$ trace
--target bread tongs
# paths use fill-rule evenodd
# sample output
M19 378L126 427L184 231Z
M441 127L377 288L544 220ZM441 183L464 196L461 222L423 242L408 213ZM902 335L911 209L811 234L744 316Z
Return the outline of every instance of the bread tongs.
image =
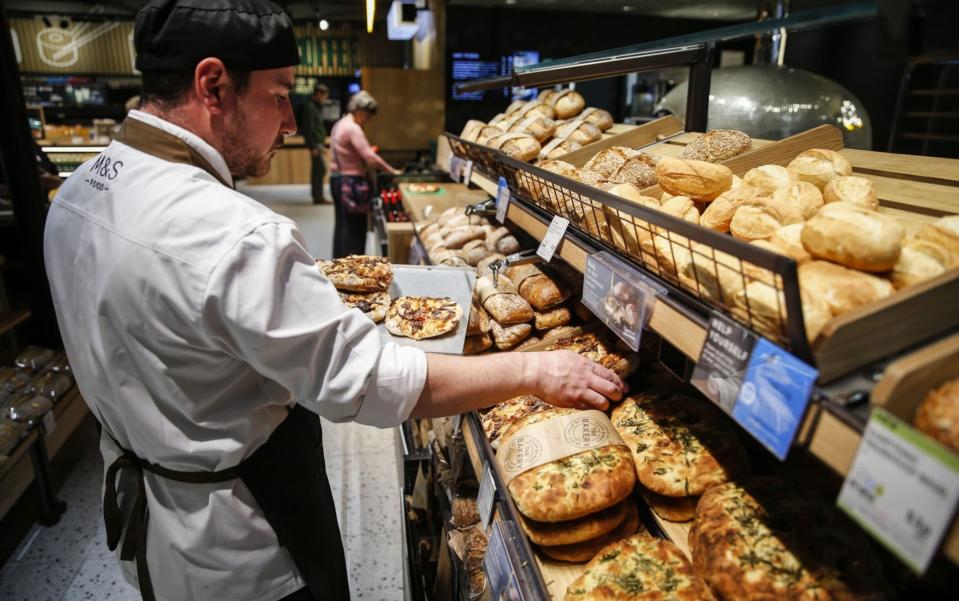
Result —
M496 201L492 198L487 199L487 200L466 206L465 213L468 217L474 215L481 216L494 216L496 213Z
M536 254L536 250L529 249L508 256L502 259L495 260L488 265L492 273L494 287L498 287L498 275L508 267L514 265L533 264L543 262L543 258Z

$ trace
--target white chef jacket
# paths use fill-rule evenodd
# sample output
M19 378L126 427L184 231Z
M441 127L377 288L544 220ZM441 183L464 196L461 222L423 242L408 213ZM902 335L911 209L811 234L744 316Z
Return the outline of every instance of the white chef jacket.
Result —
M223 184L199 167L163 160L115 141L99 157L80 166L59 191L47 218L44 244L46 265L60 329L78 386L91 409L122 446L149 461L175 470L210 471L233 467L264 443L295 401L332 421L354 421L382 427L396 426L408 417L426 381L426 356L417 349L382 343L374 324L357 309L348 309L316 266L293 222ZM306 586L242 481L213 484L183 484L145 473L149 518L147 559L158 601L273 601ZM214 148L185 129L143 112L133 111L128 115L179 137L202 155L227 182L232 182L226 163ZM121 506L130 505L134 473L121 470ZM107 467L120 453L106 435L100 445ZM123 562L128 581L136 583L133 562Z

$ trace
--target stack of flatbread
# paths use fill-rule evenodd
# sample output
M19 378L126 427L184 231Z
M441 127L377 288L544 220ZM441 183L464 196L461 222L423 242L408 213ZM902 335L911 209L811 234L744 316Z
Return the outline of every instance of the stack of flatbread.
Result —
M386 258L363 255L349 255L351 256L330 261L317 260L317 265L335 287L344 303L349 307L359 309L375 323L383 321L390 307L391 300L388 290L393 279L393 273L389 262Z
M613 346L592 332L588 332L556 338L542 349L546 351L563 350L570 350L586 357L613 371L622 378L626 378L634 372L639 362L639 357L632 353L625 353L615 350Z
M532 541L549 557L556 560L578 563L589 561L603 547L636 533L641 527L636 506L629 498L635 483L635 474L628 449L617 443L587 450L532 468L514 477L507 486L520 514L520 525ZM502 436L501 454L511 440L532 425L563 416L577 414L578 410L534 405L524 416L514 420Z
M710 487L726 483L750 470L748 457L738 438L730 419L705 400L664 389L638 393L629 397L613 410L611 420L615 429L631 449L641 493L653 509L662 519L679 522L692 520L699 497Z
M514 253L519 250L519 243L506 227L492 225L487 218L479 216L466 216L465 207L453 207L443 212L436 221L428 224L418 230L419 236L433 264L438 265L476 267L481 261L494 254L502 256Z

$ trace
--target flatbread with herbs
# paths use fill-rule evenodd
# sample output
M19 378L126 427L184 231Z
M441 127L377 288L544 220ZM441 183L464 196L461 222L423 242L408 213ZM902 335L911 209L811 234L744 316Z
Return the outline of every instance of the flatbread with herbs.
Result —
M385 324L388 331L394 335L407 337L417 340L440 336L453 331L457 328L463 313L462 308L452 299L447 297L402 296L393 301L387 313Z
M338 290L358 292L371 292L388 290L393 278L392 270L389 262L386 258L364 255L351 255L346 257L327 261L317 261L317 264Z
M350 308L356 308L361 311L375 323L380 323L386 316L391 300L388 292L359 293L345 292L339 292L341 300Z

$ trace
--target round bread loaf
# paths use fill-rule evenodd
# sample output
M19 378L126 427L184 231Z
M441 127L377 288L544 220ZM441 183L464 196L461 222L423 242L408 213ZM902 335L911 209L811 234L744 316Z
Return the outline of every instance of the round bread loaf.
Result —
M656 174L660 186L668 193L679 196L684 196L701 201L711 201L731 187L733 174L730 169L724 166L701 161L670 158L662 158L656 165Z
M730 223L737 207L744 201L763 196L759 189L742 184L719 195L715 200L708 204L702 214L700 225L724 233L729 232Z
M476 136L476 143L483 145L489 145L490 140L505 133L502 129L492 125L488 125L479 129Z
M823 193L815 186L809 182L801 181L797 181L785 187L774 190L772 197L777 200L783 201L799 209L803 218L807 220L811 218L821 209L824 204Z
M557 118L562 119L567 119L579 115L583 110L585 106L585 100L581 94L572 89L568 89L560 92L550 98L551 102L556 113Z
M603 178L608 178L614 173L630 158L636 155L639 152L628 147L616 146L601 150L584 164L584 169L590 170L600 174Z
M572 140L583 145L589 144L598 140L602 137L602 133L600 129L584 120L577 119L561 125L556 129L555 133L556 137Z
M583 118L588 122L594 125L604 132L612 127L613 123L613 116L607 111L593 107L588 107L578 116Z
M489 139L488 145L518 160L527 162L536 159L541 149L539 142L532 136L528 134L514 133L505 133Z
M959 215L952 215L940 218L936 221L923 227L917 234L917 238L937 245L945 255L944 265L948 270L959 266Z
M559 94L559 91L554 89L545 89L540 91L536 100L552 105L552 100L555 96Z
M508 131L512 132L525 133L531 135L541 143L551 138L557 127L555 121L542 116L534 113L534 115L526 116L518 119L508 127Z
M655 168L658 161L656 156L645 153L637 152L625 160L614 173L609 176L609 180L621 183L631 183L641 188L646 188L657 184L657 178Z
M810 149L802 152L788 164L788 168L792 171L799 180L806 181L815 185L821 190L834 178L842 176L848 176L852 174L852 166L844 156L837 152L825 149Z
M559 158L582 147L582 145L573 140L558 138L554 138L543 147L538 157L540 161L555 159Z
M796 180L792 173L787 169L780 165L764 165L751 169L743 176L744 183L759 189L764 192L766 196L771 196L776 190L791 186Z
M629 449L619 445L610 445L585 451L533 468L518 475L508 483L507 487L519 511L528 518L542 522L558 522L577 519L620 503L631 493L635 484L635 473ZM527 426L564 415L577 414L575 409L551 408L522 418L512 425L502 437L500 453L509 447L509 441Z
M486 127L486 123L478 120L468 120L459 137L470 142L476 142L480 131L484 127Z
M775 231L786 225L802 222L802 217L798 209L784 202L769 198L754 198L740 203L736 210L730 223L730 231L733 236L747 241L770 238Z
M959 452L959 378L946 382L929 393L918 407L915 419L915 424L918 429L953 450Z
M833 316L837 316L847 312L872 303L892 294L895 290L889 280L867 273L851 269L826 261L813 260L798 266L800 286L811 294L817 295L826 301Z
M738 130L716 129L707 132L686 146L681 154L680 158L712 162L720 162L738 155L751 149L752 145L751 138L746 134Z
M526 105L514 113L523 116L531 116L535 114L551 119L556 119L557 117L556 113L552 106L543 102L537 100L526 103Z
M893 218L858 206L843 202L826 204L805 226L802 233L802 245L815 257L829 260L845 266L869 272L883 272L894 268L900 255L904 233L902 226Z
M895 288L900 289L932 278L944 273L946 269L944 265L934 258L908 245L904 245L898 260L893 269L890 277Z
M823 198L826 203L847 202L874 211L878 211L879 207L877 192L875 186L871 180L856 176L841 176L833 179L826 185L823 191Z

